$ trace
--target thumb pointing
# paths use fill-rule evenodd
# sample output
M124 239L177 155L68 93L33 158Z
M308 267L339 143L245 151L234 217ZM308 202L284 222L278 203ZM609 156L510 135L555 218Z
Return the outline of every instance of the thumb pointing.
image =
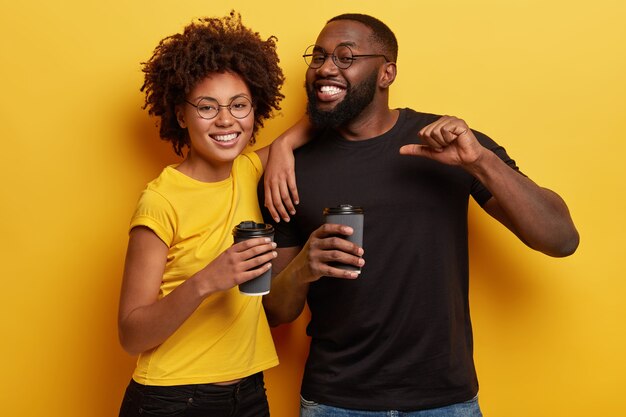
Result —
M401 147L399 151L402 155L424 156L425 152L424 151L424 147L423 145L415 144L409 144Z

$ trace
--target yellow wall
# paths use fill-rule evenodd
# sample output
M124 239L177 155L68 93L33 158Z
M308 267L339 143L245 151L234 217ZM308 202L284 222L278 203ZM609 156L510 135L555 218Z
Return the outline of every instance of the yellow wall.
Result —
M140 0L37 2L3 0L0 12L0 136L2 141L1 226L0 359L0 409L5 416L113 416L135 362L117 345L116 308L127 235L127 224L140 190L166 164L176 160L168 145L159 141L154 123L142 109L140 62L146 60L159 39L179 30L195 16L227 14L231 7L241 11L245 22L265 36L277 34L282 65L287 75L283 111L260 133L260 143L267 143L302 113L304 64L299 55L312 42L326 19L342 12L355 11L375 14L394 29L400 41L399 77L392 91L392 105L460 116L504 145L531 179L556 190L566 199L583 239L577 254L567 259L552 259L533 252L471 205L472 307L482 406L487 416L514 417L618 417L626 413L626 397L623 393L626 364L625 298L626 172L626 6L622 0L430 1L326 0L317 2L237 0L228 2ZM275 331L282 365L267 374L268 389L274 417L296 416L299 378L307 347L302 321Z

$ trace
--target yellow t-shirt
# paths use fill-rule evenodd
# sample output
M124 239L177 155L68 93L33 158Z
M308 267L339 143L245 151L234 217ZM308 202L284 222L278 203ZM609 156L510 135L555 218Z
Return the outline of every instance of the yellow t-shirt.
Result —
M164 297L185 280L203 268L233 243L232 228L244 220L262 221L257 198L257 184L262 172L261 162L256 153L252 152L235 158L230 178L216 183L206 183L192 179L171 166L166 167L158 178L149 183L140 198L129 228L141 225L149 228L170 247L159 297ZM271 335L260 297L241 295L236 287L227 291L214 294L205 299L192 315L162 344L140 355L132 377L141 384L162 386L219 382L241 378L277 365L278 361Z

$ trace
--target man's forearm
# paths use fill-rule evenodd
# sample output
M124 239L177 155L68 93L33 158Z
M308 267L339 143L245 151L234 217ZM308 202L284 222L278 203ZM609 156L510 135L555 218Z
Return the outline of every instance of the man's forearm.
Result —
M270 326L275 326L293 321L300 315L304 308L308 291L309 282L301 279L303 271L302 265L297 255L301 248L277 248L278 255L276 259L273 263L273 275L270 293L263 297L263 303Z
M484 207L488 212L508 227L523 241L532 248L552 256L568 256L576 250L579 240L578 233L571 218L568 208L560 196L552 191L541 187L512 169L491 152L487 152L484 159L480 164L469 169L489 190L494 198Z

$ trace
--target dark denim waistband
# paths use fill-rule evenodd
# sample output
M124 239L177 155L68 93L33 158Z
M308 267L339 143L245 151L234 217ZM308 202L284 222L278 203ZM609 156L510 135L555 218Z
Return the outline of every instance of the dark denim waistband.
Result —
M219 385L211 383L197 384L171 385L172 386L142 385L131 378L130 386L139 391L143 391L148 390L153 391L161 389L168 390L174 390L180 393L184 392L191 394L205 392L237 392L242 388L253 385L263 384L263 372L260 372L243 378L239 381L229 385Z

